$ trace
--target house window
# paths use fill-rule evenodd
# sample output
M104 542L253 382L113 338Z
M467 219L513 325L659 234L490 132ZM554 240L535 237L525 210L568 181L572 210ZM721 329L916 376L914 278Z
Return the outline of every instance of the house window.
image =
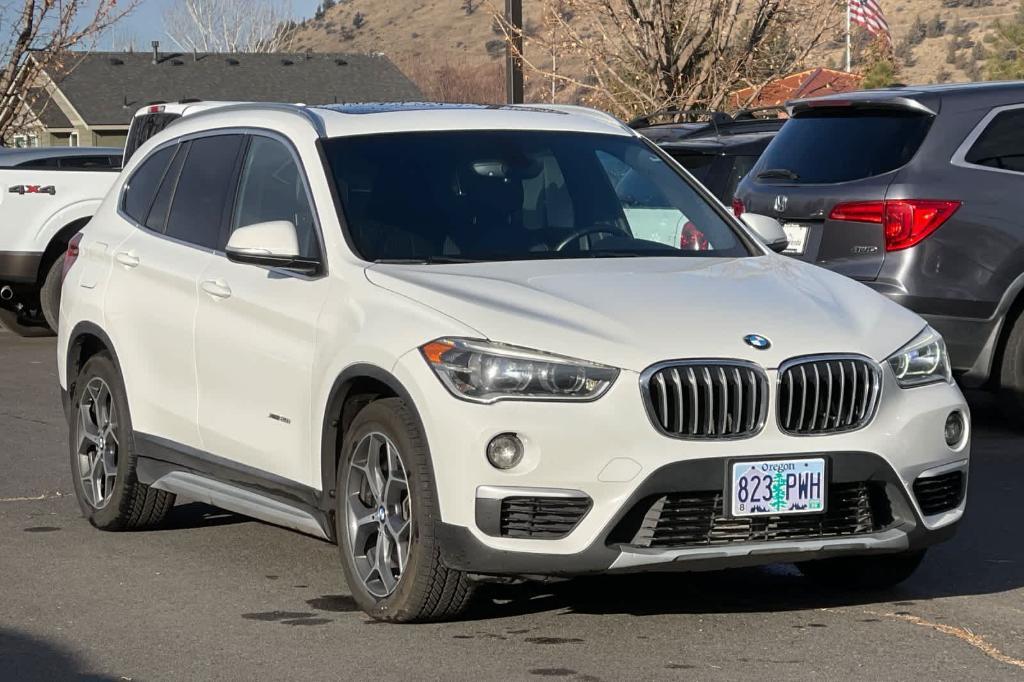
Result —
M19 148L34 147L39 147L39 142L37 134L17 134L12 137L13 142L15 147Z
M78 132L73 132L69 134L68 147L79 147L79 136Z

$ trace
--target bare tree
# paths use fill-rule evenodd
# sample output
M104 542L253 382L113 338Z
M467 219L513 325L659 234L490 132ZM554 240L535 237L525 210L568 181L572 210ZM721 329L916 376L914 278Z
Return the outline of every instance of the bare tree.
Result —
M665 108L722 108L729 100L731 93L751 86L753 101L768 82L801 66L808 55L825 41L838 24L840 0L541 0L549 29L524 37L523 63L529 72L567 85L582 93L586 102L624 117ZM501 10L491 7L508 40L515 30L504 19ZM550 68L557 58L558 70ZM580 68L568 68L575 62Z
M0 113L0 138L5 140L16 130L32 122L32 108L49 96L42 76L44 72L56 81L75 66L81 50L88 50L102 34L135 7L135 1L101 0L20 0L0 4Z
M261 53L285 51L290 48L295 31L294 24L288 20L292 17L291 4L286 0L174 0L166 9L163 17L166 34L179 50L186 51L209 52L257 52Z

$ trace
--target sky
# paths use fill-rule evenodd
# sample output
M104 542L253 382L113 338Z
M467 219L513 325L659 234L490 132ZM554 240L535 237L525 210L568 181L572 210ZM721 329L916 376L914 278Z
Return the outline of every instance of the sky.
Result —
M100 49L110 49L112 40L119 43L116 47L121 48L126 42L126 38L131 37L134 41L136 49L148 50L151 40L158 40L169 46L169 42L163 31L162 16L166 7L176 0L141 0L138 7L127 17L113 29L111 34L100 45ZM281 4L290 5L295 18L311 18L320 0L286 0Z

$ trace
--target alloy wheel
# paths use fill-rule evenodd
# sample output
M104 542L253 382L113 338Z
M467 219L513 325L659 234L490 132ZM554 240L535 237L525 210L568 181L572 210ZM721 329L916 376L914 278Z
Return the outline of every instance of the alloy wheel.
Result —
M355 446L346 477L345 519L348 531L348 548L359 578L372 596L382 599L394 592L408 563L412 533L412 512L408 477L400 452L390 438L379 432L372 432L364 436Z
M117 434L116 410L109 386L101 377L93 377L86 386L78 402L77 451L79 477L87 501L94 509L103 509L109 502L113 493L116 479L120 446Z

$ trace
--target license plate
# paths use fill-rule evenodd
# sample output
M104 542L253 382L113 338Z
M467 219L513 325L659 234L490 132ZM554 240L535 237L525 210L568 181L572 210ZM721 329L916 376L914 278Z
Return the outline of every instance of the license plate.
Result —
M787 248L782 252L788 254L801 255L805 252L808 233L809 229L807 226L794 223L785 223L783 228L788 240Z
M734 462L731 466L731 491L730 495L732 516L746 516L779 515L805 513L822 513L825 509L825 493L827 485L825 458L807 458L803 459Z

